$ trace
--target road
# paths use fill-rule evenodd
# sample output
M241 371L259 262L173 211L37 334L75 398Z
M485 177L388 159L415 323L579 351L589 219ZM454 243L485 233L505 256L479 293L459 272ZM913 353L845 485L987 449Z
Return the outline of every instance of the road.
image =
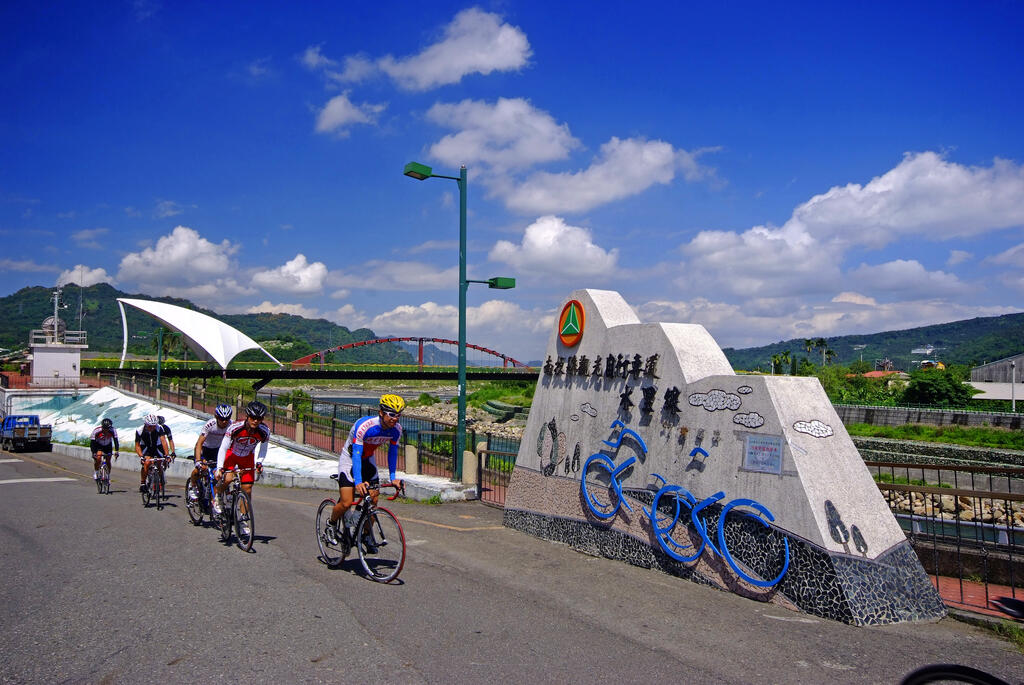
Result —
M115 471L112 495L96 495L89 464L60 454L0 454L0 636L1 682L211 682L239 678L245 682L343 682L420 683L463 682L559 682L894 683L918 665L957 662L993 672L1011 682L1024 682L1024 655L988 632L948 618L939 623L859 628L797 614L618 562L595 558L501 527L501 511L473 502L434 505L398 502L393 508L405 526L410 552L399 584L380 585L363 578L351 564L333 571L318 561L312 522L317 504L328 492L256 486L256 543L251 554L221 543L215 530L190 525L177 483L164 510L142 508L135 473Z

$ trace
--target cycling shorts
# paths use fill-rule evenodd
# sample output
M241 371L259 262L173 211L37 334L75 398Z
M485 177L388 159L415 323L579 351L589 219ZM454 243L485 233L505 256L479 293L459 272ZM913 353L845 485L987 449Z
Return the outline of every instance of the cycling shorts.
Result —
M364 482L369 482L372 487L379 487L379 475L376 465L372 459L362 459L362 477ZM345 472L340 472L338 480L340 487L355 487L355 485Z
M200 461L205 462L208 466L215 467L217 462L218 456L219 448L202 446L201 450Z
M251 454L243 457L237 456L229 449L226 454L223 469L229 469L233 468L240 469L251 469L255 467L255 455ZM241 483L253 483L255 479L254 471L243 471L241 474Z

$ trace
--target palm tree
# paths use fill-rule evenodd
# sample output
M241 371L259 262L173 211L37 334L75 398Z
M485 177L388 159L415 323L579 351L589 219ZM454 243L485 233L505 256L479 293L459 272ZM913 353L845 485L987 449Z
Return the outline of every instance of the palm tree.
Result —
M789 350L786 350L781 353L780 357L780 361L784 364L789 364L791 360L791 354Z
M806 351L809 355L811 351L815 346L815 341L812 339L803 339L803 344Z
M776 366L781 364L781 354L773 354L771 358L772 370L770 375L774 375Z
M825 358L825 351L828 345L826 339L820 337L814 340L814 347L822 349L822 366L825 366L826 361Z
M823 353L823 359L827 358L830 363L838 354L831 349L826 349Z

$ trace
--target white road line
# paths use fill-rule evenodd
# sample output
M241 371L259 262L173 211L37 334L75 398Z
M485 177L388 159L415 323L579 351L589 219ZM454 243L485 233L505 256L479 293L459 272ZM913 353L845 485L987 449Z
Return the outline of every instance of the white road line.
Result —
M28 483L29 482L49 482L72 481L77 479L62 477L52 477L48 478L44 477L45 478L32 478L12 479L0 480L0 484Z
M0 459L0 464L7 463L23 462L22 461L24 460L13 458L7 458L3 459Z

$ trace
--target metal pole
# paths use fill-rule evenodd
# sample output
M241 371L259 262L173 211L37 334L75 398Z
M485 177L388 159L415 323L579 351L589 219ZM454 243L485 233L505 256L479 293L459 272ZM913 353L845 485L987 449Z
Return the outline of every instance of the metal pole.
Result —
M458 350L458 404L455 464L454 479L461 479L463 455L465 449L466 385L466 299L468 286L467 277L467 170L464 164L460 169L460 177L458 181L460 196L460 236L459 259L459 313Z
M1011 360L1011 411L1015 413L1015 362Z
M163 327L161 326L158 330L158 356L157 363L156 386L157 393L160 388L161 373L162 351Z

